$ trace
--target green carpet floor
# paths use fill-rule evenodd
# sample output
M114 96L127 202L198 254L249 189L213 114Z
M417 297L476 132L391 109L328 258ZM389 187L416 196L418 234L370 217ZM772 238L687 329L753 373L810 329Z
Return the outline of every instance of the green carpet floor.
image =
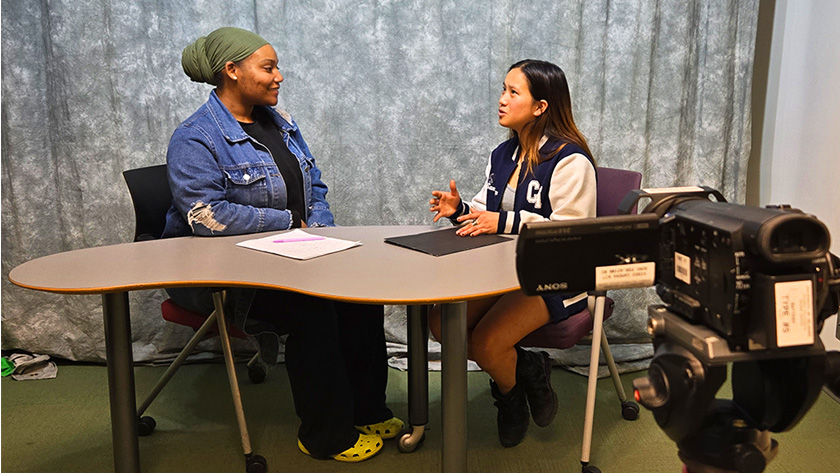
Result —
M0 387L2 398L2 449L0 460L3 473L54 472L113 472L106 370L102 365L60 364L57 380L19 382L3 377ZM244 472L241 447L222 363L188 365L182 369L147 412L158 421L154 435L140 439L141 468L145 472ZM310 459L296 449L296 422L284 367L272 369L262 385L251 385L240 365L241 389L254 450L268 459L270 472L435 472L440 470L440 373L430 373L430 426L425 443L413 454L400 454L393 442L387 442L381 454L369 461L351 465ZM544 429L532 425L524 442L513 449L501 448L496 437L495 413L485 373L469 373L468 438L468 465L471 472L580 472L579 462L586 378L555 368L552 379L562 402L556 422ZM632 472L677 473L682 469L673 444L657 427L650 412L642 411L640 419L634 422L622 420L610 379L599 381L591 462L605 473ZM765 471L770 473L821 472L840 472L840 405L823 393L815 406L793 431L776 435L782 446L778 457ZM391 369L388 394L389 403L397 415L407 419L406 374ZM139 366L135 371L137 388L141 398L153 384L164 368ZM633 379L643 374L634 373L623 376L624 385L629 391Z

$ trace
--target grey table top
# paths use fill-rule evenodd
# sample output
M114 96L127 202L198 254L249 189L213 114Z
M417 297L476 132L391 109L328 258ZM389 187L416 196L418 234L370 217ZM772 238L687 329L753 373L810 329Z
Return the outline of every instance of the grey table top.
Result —
M14 268L8 276L14 284L31 289L68 294L91 294L183 286L249 287L290 290L332 299L369 303L396 304L418 304L462 301L506 293L519 288L515 267L515 240L439 257L385 243L384 238L435 230L430 226L367 226L306 229L307 232L362 242L362 246L308 260L301 261L236 246L237 242L269 235L276 232L225 237L187 237L83 249L51 255L33 260Z

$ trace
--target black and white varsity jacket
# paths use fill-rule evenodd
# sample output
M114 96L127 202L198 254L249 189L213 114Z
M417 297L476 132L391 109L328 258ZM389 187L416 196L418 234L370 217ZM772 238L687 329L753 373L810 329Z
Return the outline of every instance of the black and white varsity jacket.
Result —
M521 177L515 193L513 211L501 211L503 195L508 182L516 168L519 151L518 140L513 138L500 144L491 154L486 170L486 178L484 186L469 203L462 201L459 210L450 217L454 223L457 217L470 213L470 209L499 212L500 216L497 233L518 233L524 222L595 217L597 196L596 172L593 160L577 145L543 137L540 153L543 158L526 176ZM553 157L547 157L560 146L564 147Z

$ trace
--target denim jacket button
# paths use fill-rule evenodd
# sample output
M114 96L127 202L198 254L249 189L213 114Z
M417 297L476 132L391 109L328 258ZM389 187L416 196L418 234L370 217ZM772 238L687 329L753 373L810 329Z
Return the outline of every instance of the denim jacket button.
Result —
M246 174L243 175L243 179L246 181L250 180L250 175L246 173Z

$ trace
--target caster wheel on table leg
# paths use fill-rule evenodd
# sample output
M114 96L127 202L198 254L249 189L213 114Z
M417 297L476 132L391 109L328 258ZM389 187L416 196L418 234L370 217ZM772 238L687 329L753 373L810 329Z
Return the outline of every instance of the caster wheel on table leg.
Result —
M137 430L137 434L140 436L147 436L152 434L156 426L156 422L152 417L148 416L144 416L137 419L137 424L136 422Z
M410 453L416 450L422 444L425 439L425 433L423 425L418 427L409 427L400 432L397 437L397 442L398 450L402 453Z

